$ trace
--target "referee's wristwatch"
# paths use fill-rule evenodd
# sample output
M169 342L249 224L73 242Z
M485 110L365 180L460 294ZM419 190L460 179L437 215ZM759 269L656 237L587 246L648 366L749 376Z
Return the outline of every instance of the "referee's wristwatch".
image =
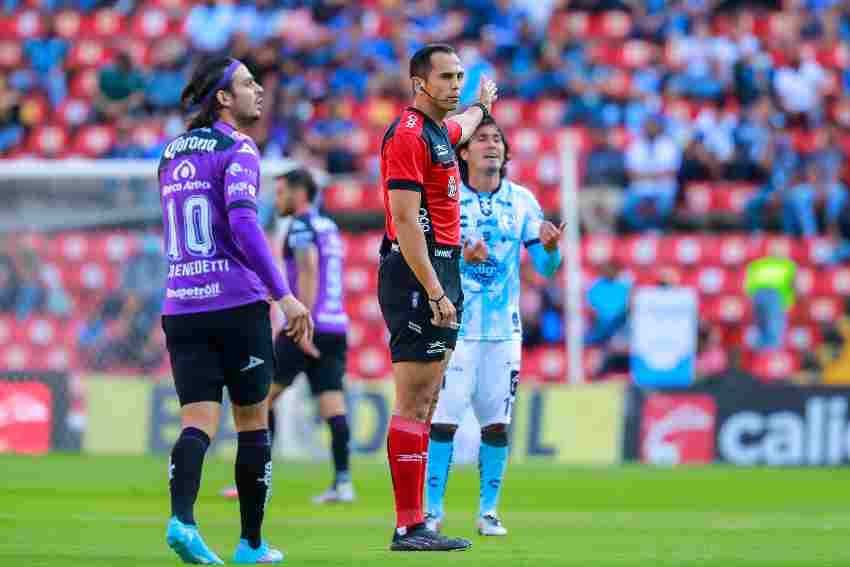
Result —
M483 114L482 121L482 122L486 120L491 117L491 115L489 111L484 104L480 102L475 103L470 106L480 108Z

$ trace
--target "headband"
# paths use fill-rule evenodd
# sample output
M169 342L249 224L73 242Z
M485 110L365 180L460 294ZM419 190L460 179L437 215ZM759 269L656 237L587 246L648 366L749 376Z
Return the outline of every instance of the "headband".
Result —
M218 90L225 89L232 79L232 77L236 70L241 64L240 60L232 59L230 63L225 70L223 76L216 84L213 89L208 92L198 106L202 107L207 105Z

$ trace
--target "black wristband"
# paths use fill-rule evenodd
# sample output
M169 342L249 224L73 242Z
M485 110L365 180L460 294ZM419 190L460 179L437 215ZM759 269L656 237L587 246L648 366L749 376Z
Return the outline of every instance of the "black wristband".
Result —
M484 104L480 102L477 102L470 106L480 108L483 114L482 121L486 120L491 117L490 113Z
M433 299L429 298L428 301L430 302L439 303L442 299L446 297L446 295L444 292L439 298L435 299Z

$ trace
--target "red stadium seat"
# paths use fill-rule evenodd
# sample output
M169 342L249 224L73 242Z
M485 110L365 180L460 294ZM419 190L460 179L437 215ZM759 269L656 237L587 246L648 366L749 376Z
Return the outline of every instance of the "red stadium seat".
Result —
M179 22L174 27L168 15L164 10L153 8L149 8L139 12L133 17L131 27L131 35L140 39L155 39L172 35L182 35L182 27Z
M26 10L15 14L8 20L11 25L11 31L18 39L23 40L41 36L45 31L41 17L37 11L33 10ZM0 20L6 20L5 16Z
M95 39L82 39L73 43L68 56L66 64L66 68L70 70L77 70L89 68L98 68L103 66L109 62L111 56L110 51L103 42Z
M24 66L24 59L22 46L19 41L9 40L0 40L0 69L5 69L7 70L16 69Z
M536 156L540 150L541 142L541 136L539 132L532 128L521 128L514 131L512 135L509 139L511 144L511 151L520 156L531 157Z
M74 149L85 157L98 157L102 156L112 148L115 138L115 132L112 127L103 125L95 125L82 128L78 133L75 139Z
M90 16L84 26L84 34L88 36L106 39L109 38L126 37L126 22L125 17L115 9L100 9Z
M98 92L98 70L93 68L81 70L74 74L69 86L69 91L71 96L86 99L91 99L95 97Z
M833 239L826 237L815 237L802 240L802 245L799 249L800 258L795 258L796 261L816 265L823 264L829 260L835 245Z
M140 245L139 239L136 234L120 232L111 232L113 233L95 234L89 238L89 252L88 259L98 262L107 262L122 265L139 251Z
M616 251L618 258L622 264L627 265L643 266L655 264L658 256L659 238L651 236L635 236L621 239Z
M158 144L163 138L162 125L155 121L145 121L137 124L133 132L133 141L143 147L152 147Z
M44 125L35 129L30 135L28 145L31 150L42 156L61 156L66 146L67 138L67 134L63 127L55 125Z
M563 121L565 110L565 103L560 100L547 99L536 102L534 109L534 118L532 123L541 128L551 129L560 127Z
M65 126L74 127L78 126L83 123L88 119L91 109L91 105L87 99L69 97L64 100L56 110L56 116Z
M54 24L56 32L60 37L73 40L81 33L83 18L79 12L71 10L64 10L54 15Z
M592 235L582 239L582 262L598 266L605 264L611 261L615 256L615 252L619 243L617 238L605 235Z
M765 352L754 352L748 369L757 377L764 382L774 382L787 380L800 370L800 358L797 353L789 351L767 351Z
M367 379L380 379L385 378L391 375L391 365L389 349L384 346L368 346L363 348L353 350L350 357L351 363L352 373L356 376Z
M330 210L338 211L353 210L360 210L364 208L364 193L362 185L355 181L344 180L336 183L326 188L323 192L323 201L325 206Z
M47 121L50 110L48 100L40 94L33 94L23 98L20 105L20 112L22 123L25 125L34 127L43 125Z
M33 369L33 364L37 362L39 357L34 356L33 353L28 346L20 344L12 344L0 349L0 366L13 371L18 370Z
M346 293L354 293L356 294L374 291L371 287L371 279L370 274L374 271L362 266L349 266L345 268L344 281Z
M493 115L496 120L503 129L508 130L518 126L522 123L523 115L523 102L517 99L509 99L501 100L493 107ZM509 141L513 140L509 136Z

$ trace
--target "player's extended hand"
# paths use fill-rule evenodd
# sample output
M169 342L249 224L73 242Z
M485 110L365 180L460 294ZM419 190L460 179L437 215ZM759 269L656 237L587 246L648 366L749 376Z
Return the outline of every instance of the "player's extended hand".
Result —
M478 96L478 102L482 103L491 113L493 104L498 99L498 89L495 82L482 75L479 85Z
M311 340L307 341L306 337L297 343L298 347L308 356L315 358L319 358L321 354L313 341Z
M311 344L313 340L314 324L309 310L291 294L283 297L279 302L281 308L286 318L287 325L285 329L286 334L295 342L299 343L305 340Z
M435 326L456 329L460 327L457 321L457 313L453 304L443 292L441 295L433 298L429 298L429 303L433 316L431 321Z
M557 228L552 222L545 221L541 224L539 237L543 246L546 251L551 252L558 248L563 231L565 227L565 223L561 223Z
M476 240L474 244L470 244L470 240L464 240L463 255L465 263L470 264L480 264L487 260L489 254L489 250L486 244L483 240Z

